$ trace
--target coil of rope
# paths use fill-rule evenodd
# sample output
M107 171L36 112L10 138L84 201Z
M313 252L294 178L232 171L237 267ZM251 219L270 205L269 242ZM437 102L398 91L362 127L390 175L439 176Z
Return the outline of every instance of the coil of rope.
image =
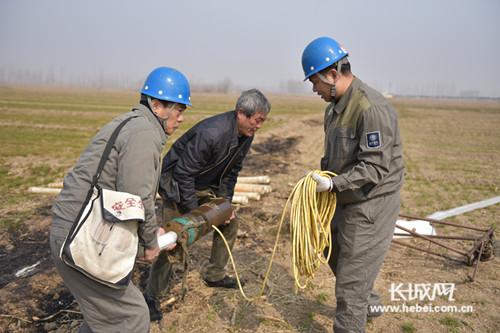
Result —
M290 228L292 260L296 288L304 289L309 281L313 278L319 266L323 263L327 263L331 254L331 238L330 225L334 215L336 206L336 195L332 192L326 192L316 193L316 183L312 177L313 172L325 177L335 177L334 173L327 171L314 170L298 181L288 198L282 213L270 261L259 293L251 298L246 295L242 287L233 257L228 244L222 233L216 226L212 226L222 238L228 251L241 294L248 301L252 301L263 295L271 269L288 206L291 202L290 219ZM325 259L324 252L328 246L328 253Z

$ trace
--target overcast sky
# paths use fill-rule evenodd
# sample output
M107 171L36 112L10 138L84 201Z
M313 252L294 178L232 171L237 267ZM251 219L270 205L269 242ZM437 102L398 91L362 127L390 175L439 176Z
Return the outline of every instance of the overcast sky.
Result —
M0 80L16 80L15 75L30 79L34 73L50 81L68 82L80 80L122 81L128 85L142 81L152 68L163 65L177 68L187 75L191 82L199 84L216 83L228 78L237 87L255 87L276 92L289 80L298 81L302 80L301 55L304 48L312 39L321 36L330 36L336 39L349 51L353 72L364 81L383 91L397 93L458 95L462 93L500 97L500 0L379 0L375 1L263 0L242 1L236 0L177 0L135 0L0 0ZM306 89L310 89L309 83L304 83Z

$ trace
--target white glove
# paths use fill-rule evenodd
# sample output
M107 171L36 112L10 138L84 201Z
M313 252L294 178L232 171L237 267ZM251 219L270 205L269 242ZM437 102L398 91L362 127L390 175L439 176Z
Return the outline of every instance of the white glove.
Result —
M314 172L313 172L311 176L316 183L317 183L316 192L318 193L320 192L331 191L332 187L332 181L330 177L328 177L322 176Z

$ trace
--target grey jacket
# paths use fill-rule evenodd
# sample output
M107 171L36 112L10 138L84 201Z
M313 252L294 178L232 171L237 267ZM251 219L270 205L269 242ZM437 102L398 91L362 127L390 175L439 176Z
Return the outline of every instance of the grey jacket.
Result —
M333 179L333 190L338 193L337 197L339 204L345 204L359 202L378 196L399 191L403 182L404 166L402 156L402 147L396 111L381 94L371 88L355 77L347 91L336 104L330 104L325 111L325 152L321 164L322 170L328 170L338 174Z
M118 116L100 130L95 136L80 157L74 168L70 170L64 179L64 185L53 206L53 214L62 219L73 222L76 218L88 191L105 146L113 131L121 121L132 116L138 116L128 122L120 132L105 164L98 183L102 188L131 193L141 197L145 208L145 222L139 225L138 234L142 244L149 249L157 246L157 239L156 232L158 228L155 212L155 200L161 169L161 154L167 139L166 135L159 121L153 113L144 105L137 105L128 113Z

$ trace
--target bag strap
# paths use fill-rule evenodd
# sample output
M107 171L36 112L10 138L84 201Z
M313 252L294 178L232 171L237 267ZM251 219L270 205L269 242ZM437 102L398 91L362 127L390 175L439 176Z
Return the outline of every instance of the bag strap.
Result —
M93 177L91 185L89 190L77 216L69 232L64 244L64 247L69 246L69 244L76 235L77 231L78 223L81 219L86 207L90 201L93 194L94 188L97 184L99 178L105 163L108 157L114 143L120 131L125 125L129 121L133 118L135 118L138 116L132 116L122 121L115 129L111 135L107 143L100 160L96 173Z
M115 129L111 135L106 145L100 160L95 174L93 177L91 185L91 189L96 185L97 185L98 180L100 177L101 173L113 146L117 138L119 133L121 130L126 124L129 121L133 118L135 118L138 116L132 116L122 121Z

